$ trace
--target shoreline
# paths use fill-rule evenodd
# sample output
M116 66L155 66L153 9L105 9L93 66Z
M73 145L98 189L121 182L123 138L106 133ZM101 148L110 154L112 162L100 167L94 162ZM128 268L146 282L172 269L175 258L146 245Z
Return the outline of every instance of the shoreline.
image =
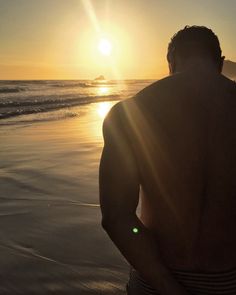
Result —
M2 278L0 290L1 294L110 294L125 295L125 285L128 279L129 266L110 240L101 227L101 216L98 198L98 168L101 150L103 145L101 132L102 120L99 116L97 110L101 102L79 107L78 116L64 120L42 122L17 126L0 126L2 163L1 168L1 194L2 208L0 216L2 225L0 246L2 267L1 274Z

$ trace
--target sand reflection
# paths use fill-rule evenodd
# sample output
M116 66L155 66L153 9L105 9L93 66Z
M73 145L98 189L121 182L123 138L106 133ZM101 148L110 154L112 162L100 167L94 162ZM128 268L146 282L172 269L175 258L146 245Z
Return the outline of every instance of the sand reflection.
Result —
M90 131L91 129L90 135L93 139L102 143L103 142L102 131L102 126L104 119L110 110L111 108L117 101L110 101L108 102L101 102L93 104L93 111L89 114L91 114L90 125Z

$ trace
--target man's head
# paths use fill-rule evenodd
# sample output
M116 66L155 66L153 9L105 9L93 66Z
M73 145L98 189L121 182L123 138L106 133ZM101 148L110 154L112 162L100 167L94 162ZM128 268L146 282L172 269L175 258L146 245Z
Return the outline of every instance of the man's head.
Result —
M205 27L201 26L187 26L178 32L172 37L168 47L167 59L169 64L170 73L172 74L184 70L190 66L195 65L201 61L212 66L212 68L221 73L223 65L224 57L221 56L222 51L221 50L219 41L217 36L213 32L213 31Z

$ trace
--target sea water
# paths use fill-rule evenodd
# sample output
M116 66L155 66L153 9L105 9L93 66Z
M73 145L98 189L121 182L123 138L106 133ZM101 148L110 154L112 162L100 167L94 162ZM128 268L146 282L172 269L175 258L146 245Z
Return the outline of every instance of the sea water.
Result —
M0 125L4 125L19 124L26 121L34 123L32 122L62 119L69 117L78 116L73 107L102 101L121 100L128 98L132 96L145 87L153 82L153 80L129 80L121 81L113 80L109 81L81 80L46 80L24 81L0 81Z

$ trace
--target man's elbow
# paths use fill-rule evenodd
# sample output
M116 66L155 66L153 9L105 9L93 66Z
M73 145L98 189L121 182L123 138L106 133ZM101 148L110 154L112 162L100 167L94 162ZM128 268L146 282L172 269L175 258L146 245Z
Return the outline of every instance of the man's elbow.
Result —
M110 216L104 216L103 214L102 218L101 223L103 229L107 232L111 230L112 230L117 223L118 221L117 222L118 217Z

